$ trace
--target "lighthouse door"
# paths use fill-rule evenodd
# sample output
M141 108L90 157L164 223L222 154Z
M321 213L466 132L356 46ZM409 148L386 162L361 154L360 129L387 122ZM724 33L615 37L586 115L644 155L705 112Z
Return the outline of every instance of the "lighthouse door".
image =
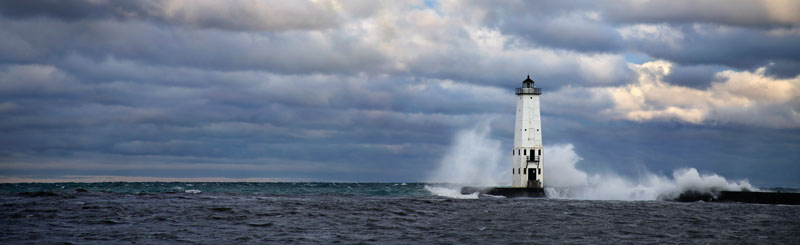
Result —
M528 177L527 186L530 187L538 187L536 180L536 176L537 172L535 168L528 168Z

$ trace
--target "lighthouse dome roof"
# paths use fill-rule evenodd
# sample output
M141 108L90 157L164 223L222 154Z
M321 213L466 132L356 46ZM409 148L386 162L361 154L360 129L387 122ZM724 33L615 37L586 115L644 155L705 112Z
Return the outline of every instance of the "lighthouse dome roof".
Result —
M534 82L530 77L530 75L526 76L528 77L523 81L523 84L531 83L535 83Z

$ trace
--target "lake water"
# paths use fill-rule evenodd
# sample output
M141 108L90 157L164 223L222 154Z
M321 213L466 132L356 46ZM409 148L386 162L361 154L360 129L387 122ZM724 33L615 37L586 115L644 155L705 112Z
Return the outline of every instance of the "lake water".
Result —
M547 199L511 199L491 197L464 199L435 195L430 190L431 184L413 183L169 183L57 183L53 184L0 184L0 243L142 243L146 244L173 243L217 244L222 243L372 243L376 244L395 243L463 243L474 244L503 243L635 243L800 244L800 206L727 203L684 203L665 201L608 201Z

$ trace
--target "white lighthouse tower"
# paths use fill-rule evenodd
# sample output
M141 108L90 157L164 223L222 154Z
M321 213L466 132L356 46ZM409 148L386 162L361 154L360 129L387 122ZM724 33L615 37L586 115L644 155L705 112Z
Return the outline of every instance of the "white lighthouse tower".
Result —
M514 142L512 154L512 187L543 188L544 179L543 177L542 140L540 108L540 102L541 88L536 88L529 75L522 83L522 87L515 89L515 93L518 97L516 111Z

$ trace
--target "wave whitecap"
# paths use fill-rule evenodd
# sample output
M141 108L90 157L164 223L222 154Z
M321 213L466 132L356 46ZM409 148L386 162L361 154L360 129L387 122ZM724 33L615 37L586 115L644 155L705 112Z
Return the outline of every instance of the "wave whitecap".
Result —
M465 195L460 193L460 186L441 186L425 185L425 190L429 191L431 194L444 197L459 199L477 199L479 196L478 192L474 193Z

